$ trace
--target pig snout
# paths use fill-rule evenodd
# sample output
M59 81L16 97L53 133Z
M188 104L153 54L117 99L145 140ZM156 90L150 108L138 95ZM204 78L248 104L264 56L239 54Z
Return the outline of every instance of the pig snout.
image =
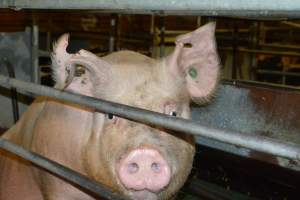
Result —
M119 161L119 167L117 173L121 182L125 187L125 188L134 190L138 191L143 190L148 190L154 192L158 192L169 184L171 177L171 171L169 166L167 162L163 157L157 150L151 149L135 149L125 156Z

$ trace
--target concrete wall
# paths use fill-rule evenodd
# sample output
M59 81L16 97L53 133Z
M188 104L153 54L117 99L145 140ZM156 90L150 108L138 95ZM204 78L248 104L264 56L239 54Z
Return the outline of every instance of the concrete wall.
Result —
M3 61L4 57L11 63L15 70L16 78L22 80L27 81L31 81L32 79L31 49L31 32L30 28L26 28L25 32L4 33L0 33L0 74L4 75L8 75L8 72ZM0 87L0 127L4 128L8 128L14 124L11 99L10 96L10 90L6 89L7 88ZM20 114L24 112L27 106L26 100L23 95L19 95L19 98L22 103L18 102Z

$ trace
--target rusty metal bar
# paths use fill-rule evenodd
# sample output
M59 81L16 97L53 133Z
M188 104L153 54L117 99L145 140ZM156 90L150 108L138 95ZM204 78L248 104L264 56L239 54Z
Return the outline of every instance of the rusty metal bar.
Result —
M34 94L43 95L71 102L83 105L84 106L90 107L102 112L109 113L122 117L144 123L164 127L169 129L187 133L212 139L225 143L231 144L266 153L294 160L300 160L300 145L292 143L288 143L265 137L248 134L245 134L228 130L216 128L204 125L193 121L175 117L142 109L111 102L95 98L62 91L48 87L26 82L0 75L0 84L6 86L15 87L21 90L34 93Z
M44 157L33 152L27 150L23 148L4 139L0 138L0 148L17 155L22 158L29 161L42 168L51 172L68 181L84 189L88 190L91 194L106 198L106 199L119 200L123 199L118 194L114 193L109 189L98 182L94 181L83 175L58 163L48 159Z

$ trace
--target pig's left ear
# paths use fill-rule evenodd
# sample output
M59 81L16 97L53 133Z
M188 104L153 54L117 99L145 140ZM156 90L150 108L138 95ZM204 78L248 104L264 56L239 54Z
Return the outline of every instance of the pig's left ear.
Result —
M53 79L56 81L55 88L63 90L71 91L77 93L90 96L99 96L98 93L102 92L102 87L108 80L110 73L110 65L106 62L94 54L90 52L85 50L81 50L75 54L71 54L66 51L66 49L69 43L69 34L63 34L53 46L52 61Z
M176 46L174 52L170 56L166 58L166 63L171 71L170 71L172 75L181 78L185 78L186 86L189 93L192 99L197 103L201 104L207 101L211 98L213 94L216 89L219 79L220 63L218 54L216 49L215 32L215 23L210 23L201 27L193 32L180 36L176 38Z

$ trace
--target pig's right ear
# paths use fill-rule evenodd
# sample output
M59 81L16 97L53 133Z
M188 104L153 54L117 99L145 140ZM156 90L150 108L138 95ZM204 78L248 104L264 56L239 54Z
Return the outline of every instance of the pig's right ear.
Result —
M209 100L212 96L217 86L219 80L219 76L220 66L219 57L216 48L215 35L215 23L209 23L188 34L182 35L176 38L176 46L174 52L170 56L166 58L166 63L172 75L177 78L185 79L186 87L191 97L195 102L200 104L204 103Z
M98 86L103 84L108 79L109 69L110 69L109 64L94 54L85 50L81 50L75 54L69 54L66 50L69 43L69 35L64 33L53 46L52 60L52 64L53 78L55 82L55 88L63 90L64 89L77 93L90 96L97 96L95 93ZM82 68L82 74L76 76L76 70Z

